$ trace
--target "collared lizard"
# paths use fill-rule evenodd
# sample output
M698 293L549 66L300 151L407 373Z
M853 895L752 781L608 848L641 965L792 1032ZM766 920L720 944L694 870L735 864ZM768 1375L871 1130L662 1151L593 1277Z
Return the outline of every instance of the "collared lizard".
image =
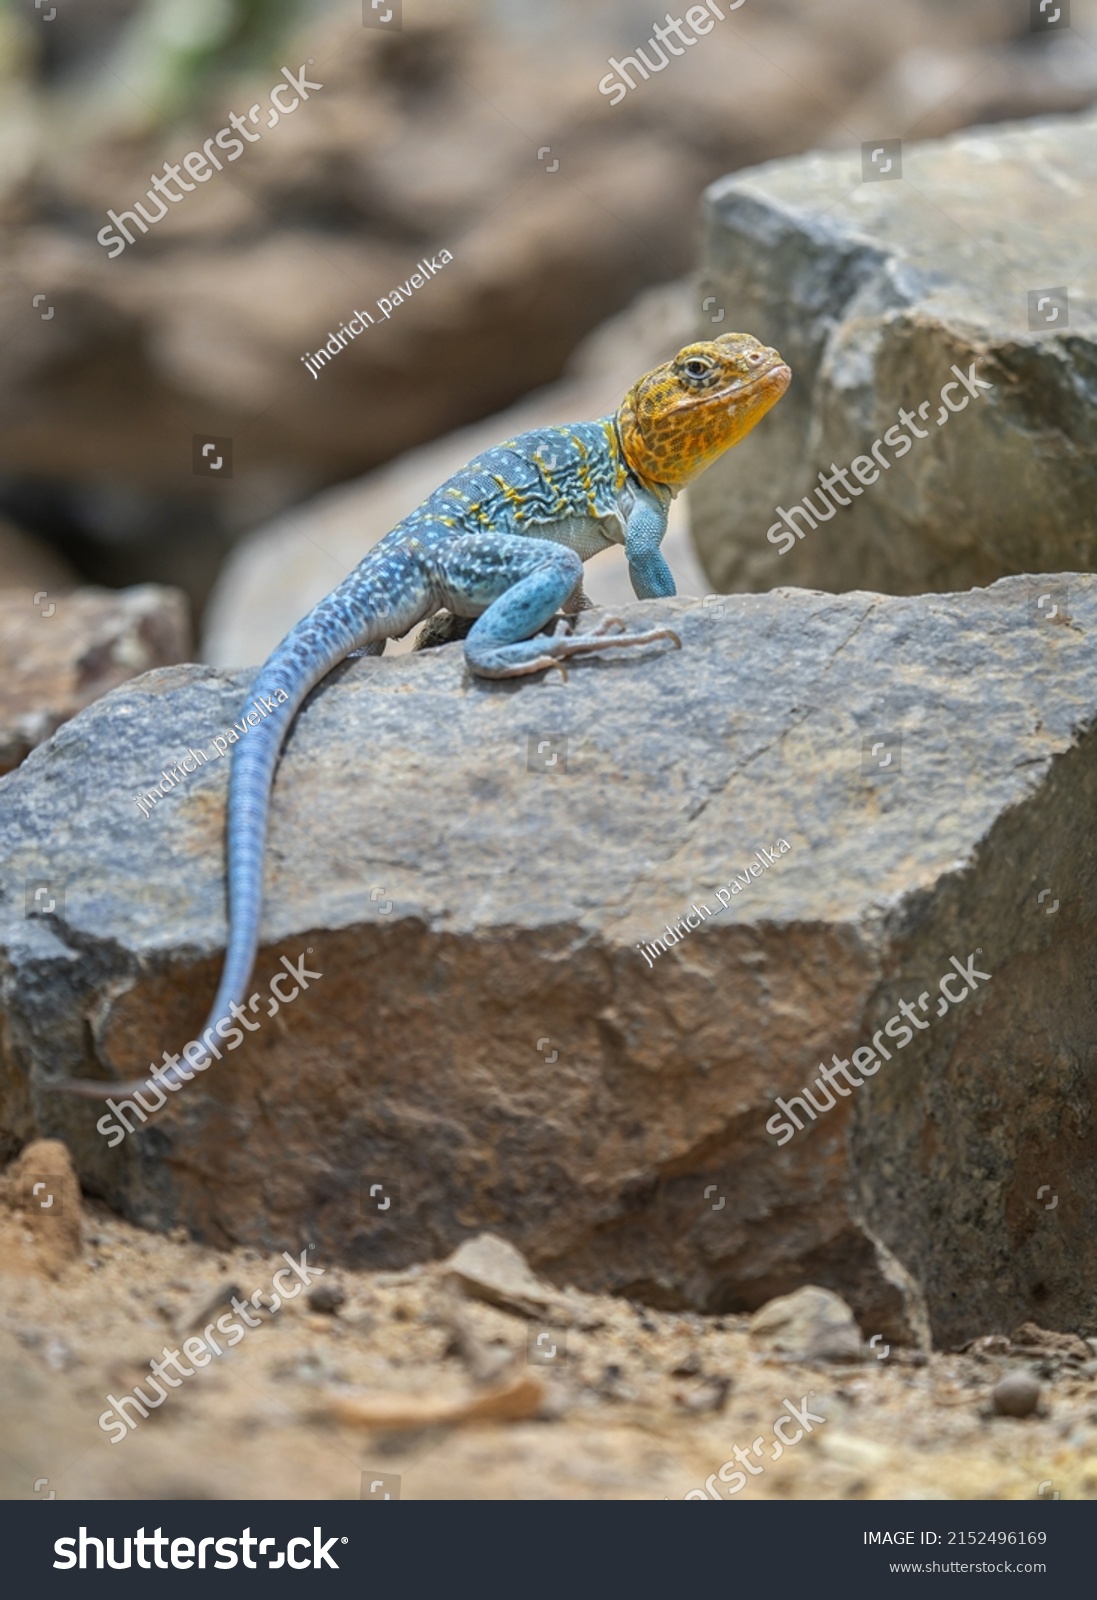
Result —
M351 653L381 654L386 641L445 610L458 619L472 619L463 647L473 677L503 678L559 669L573 655L679 638L665 626L630 633L612 616L591 632L541 634L558 612L581 608L583 561L613 544L623 545L634 591L640 599L675 595L675 582L660 549L673 496L748 433L785 392L792 374L777 352L748 335L729 333L690 345L636 382L612 417L527 432L477 456L380 541L348 576L292 630L262 668L247 695L276 707L234 751L227 819L229 940L220 984L200 1043L209 1065L211 1036L223 1036L245 993L259 945L265 844L274 770L292 720L309 692ZM162 1085L175 1090L194 1074L177 1058L131 1084L73 1081L54 1086L98 1098Z

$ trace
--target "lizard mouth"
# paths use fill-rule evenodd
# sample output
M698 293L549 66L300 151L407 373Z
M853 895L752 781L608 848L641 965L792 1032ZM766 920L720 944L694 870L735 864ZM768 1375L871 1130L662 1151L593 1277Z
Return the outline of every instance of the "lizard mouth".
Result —
M779 398L787 389L792 377L791 368L773 351L773 361L746 380L737 380L718 392L718 399L732 404L759 391L776 391L775 398Z

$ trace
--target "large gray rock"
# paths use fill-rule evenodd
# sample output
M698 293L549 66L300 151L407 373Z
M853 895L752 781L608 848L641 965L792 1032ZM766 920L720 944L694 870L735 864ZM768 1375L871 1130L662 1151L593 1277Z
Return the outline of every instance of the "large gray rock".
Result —
M1087 117L972 130L937 143L902 143L900 179L862 182L862 153L818 154L733 175L708 190L706 264L715 315L725 306L733 322L777 346L794 371L785 399L744 444L706 474L691 496L694 537L714 588L758 590L789 582L839 591L861 587L904 593L967 588L1011 573L1092 568L1097 560L1097 120ZM836 513L824 497L817 528L796 507L836 467L848 469L863 457ZM973 397L956 380L956 369L985 385ZM898 419L901 406L928 437L918 439ZM898 152L888 147L876 164L900 170Z
M45 1093L49 1080L71 1073L128 1077L195 1036L212 994L224 938L222 828L227 759L201 764L142 817L131 797L188 748L203 751L239 717L247 678L193 665L155 672L88 708L0 785L3 861L0 1108L10 1150L37 1132L66 1139L87 1186L145 1225L283 1248L286 1238L312 1241L323 1257L390 1266L444 1254L482 1229L505 1235L549 1279L672 1305L750 1310L807 1282L841 1293L869 1337L917 1337L925 1308L941 1341L1033 1321L1097 1333L1093 1088L1095 860L1088 821L1097 811L1096 679L1097 579L1076 575L1053 621L1037 603L1048 580L1008 580L985 592L913 599L782 591L706 607L681 600L633 606L633 619L673 621L684 643L577 664L568 683L470 683L458 645L406 658L358 660L313 698L297 724L276 782L257 996L285 957L321 975L247 1040L179 1094L152 1127L109 1145L94 1127L102 1109ZM872 1045L891 1058L826 1111L818 1064ZM713 913L649 963L639 949L697 903ZM45 881L53 904L28 917L23 884ZM821 1105L817 1118L791 1102L807 1085ZM785 1135L776 1096L805 1124ZM902 1001L918 1019L903 1042Z

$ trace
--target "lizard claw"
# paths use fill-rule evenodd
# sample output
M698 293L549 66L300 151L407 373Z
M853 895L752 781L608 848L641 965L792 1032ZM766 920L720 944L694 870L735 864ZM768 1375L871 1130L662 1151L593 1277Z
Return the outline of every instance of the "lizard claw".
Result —
M588 632L587 637L601 637L612 631L623 633L626 629L626 625L621 618L612 614L608 614L595 627Z
M499 679L521 676L526 676L549 670L560 671L563 681L568 681L568 673L563 661L556 655L542 654L532 660L509 665L502 669L498 669L490 673L480 673L484 676ZM569 653L566 642L562 639L557 642L557 649L561 655Z

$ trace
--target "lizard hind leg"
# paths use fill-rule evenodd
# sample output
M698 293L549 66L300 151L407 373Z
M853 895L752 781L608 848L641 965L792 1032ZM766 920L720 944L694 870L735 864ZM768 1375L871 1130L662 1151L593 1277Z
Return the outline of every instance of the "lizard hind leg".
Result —
M668 629L657 629L631 634L626 632L534 637L573 597L582 579L582 560L567 546L536 538L475 534L456 541L446 549L440 564L440 584L453 611L480 614L465 642L466 660L474 676L496 679L528 675L554 667L566 675L562 663L570 656L616 646L639 645L667 638L680 642Z

